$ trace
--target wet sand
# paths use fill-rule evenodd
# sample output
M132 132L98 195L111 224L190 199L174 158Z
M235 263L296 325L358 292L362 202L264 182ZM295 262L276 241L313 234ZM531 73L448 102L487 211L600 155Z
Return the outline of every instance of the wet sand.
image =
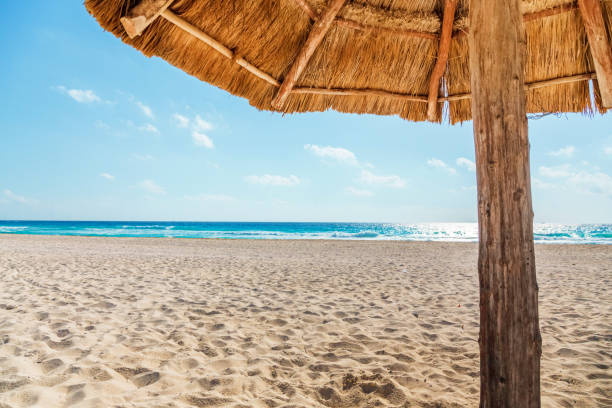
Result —
M67 237L0 235L0 407L351 407L478 407L478 287L475 244L362 241L276 241ZM542 373L542 405L546 407L612 407L612 246L539 245L536 250L540 296L540 313L543 342Z

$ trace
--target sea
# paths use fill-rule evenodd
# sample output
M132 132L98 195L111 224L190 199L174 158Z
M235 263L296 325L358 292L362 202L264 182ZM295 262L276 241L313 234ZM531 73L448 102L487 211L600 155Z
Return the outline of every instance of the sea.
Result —
M476 223L357 223L311 222L223 222L95 221L12 221L0 221L0 233L10 234L61 235L124 237L208 238L227 239L319 239L342 240L395 240L418 241L474 242L478 241L478 228ZM612 224L577 224L534 224L534 241L540 243L586 244L612 244Z

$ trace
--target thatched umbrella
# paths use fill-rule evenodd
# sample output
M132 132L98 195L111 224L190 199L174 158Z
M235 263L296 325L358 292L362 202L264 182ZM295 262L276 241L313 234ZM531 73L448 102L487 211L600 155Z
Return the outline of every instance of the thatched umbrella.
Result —
M540 405L539 377L541 342L538 320L537 289L534 259L528 137L526 112L603 112L612 106L611 0L285 0L85 0L85 5L101 26L146 55L160 57L195 77L247 99L256 108L291 113L332 109L343 112L397 115L408 120L458 123L473 119L477 171L479 234L481 407L536 407Z

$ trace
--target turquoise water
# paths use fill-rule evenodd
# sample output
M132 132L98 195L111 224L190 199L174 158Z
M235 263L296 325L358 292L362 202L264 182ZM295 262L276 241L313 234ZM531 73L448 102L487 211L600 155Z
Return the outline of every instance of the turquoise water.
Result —
M477 241L478 231L476 223L431 223L409 224L383 223L269 223L247 222L136 222L114 221L0 221L0 233L17 234L135 237L208 238L245 239L354 239L469 242ZM534 224L534 237L536 242L565 243L612 244L612 224L594 224L574 225L552 224Z

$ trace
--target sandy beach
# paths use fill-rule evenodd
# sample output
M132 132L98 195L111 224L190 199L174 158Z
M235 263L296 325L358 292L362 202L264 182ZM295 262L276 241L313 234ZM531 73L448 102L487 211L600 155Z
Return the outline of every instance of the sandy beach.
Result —
M278 241L67 237L0 235L0 407L288 407L476 407L478 403L478 283L476 271L477 244L351 241ZM612 407L612 246L540 245L536 247L540 301L540 318L543 340L542 373L542 402L544 407Z

